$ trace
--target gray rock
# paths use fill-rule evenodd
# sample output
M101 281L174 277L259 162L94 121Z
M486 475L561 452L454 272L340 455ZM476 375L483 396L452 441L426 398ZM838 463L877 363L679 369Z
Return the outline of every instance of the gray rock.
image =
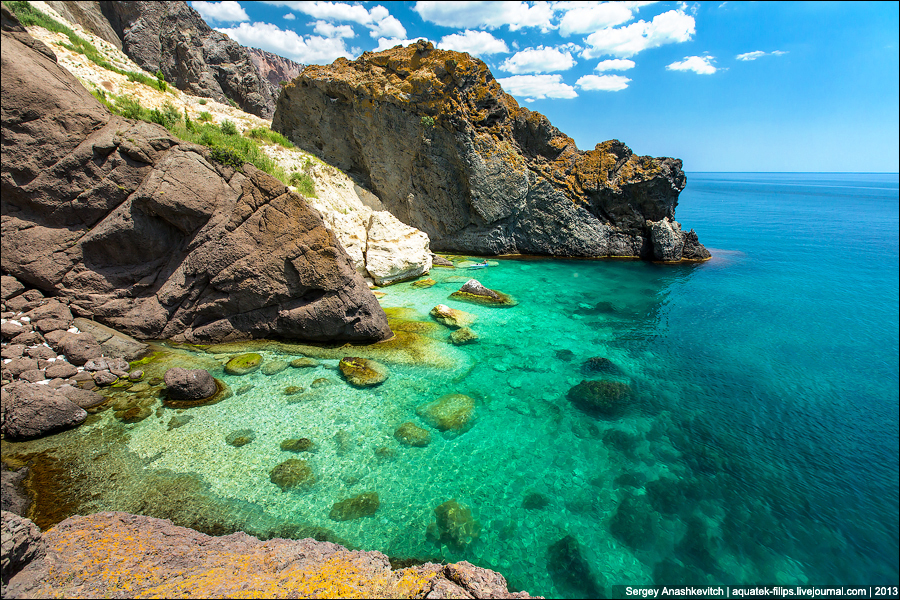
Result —
M71 310L135 337L204 343L261 337L329 341L376 341L392 336L384 312L319 214L293 195L280 182L247 164L239 171L212 161L209 150L179 141L160 126L112 116L73 76L27 44L29 37L4 30L2 61L3 136L5 141L1 180L4 205L2 228L3 269L71 302ZM109 19L116 32L130 31L124 47L139 47L146 38L151 52L144 64L154 72L151 55L174 57L183 50L189 58L200 51L192 44L216 39L218 56L225 59L233 42L214 31L207 39L195 37L191 28L200 17L181 3L114 3L107 4L122 18ZM204 72L208 63L195 63L183 57L182 66ZM77 358L61 351L76 366L101 353ZM234 62L218 63L235 79ZM55 344L66 345L67 335Z
M40 530L32 521L8 511L2 510L0 514L0 540L0 575L4 588L11 578L31 562L44 556L45 550Z
M58 341L57 347L58 351L65 356L69 363L78 366L82 366L92 359L99 358L102 353L102 349L95 339L90 334L84 333L68 333Z
M198 400L210 397L216 392L217 386L213 377L205 369L187 369L175 367L167 370L164 376L168 397L174 400Z
M542 115L519 106L513 98L505 94L484 63L463 53L435 49L423 41L406 47L364 54L355 61L336 61L330 66L309 65L278 97L272 127L302 148L357 177L358 183L378 196L386 209L403 222L428 234L432 249L483 254L531 254L598 257L624 256L658 260L651 239L651 222L673 220L679 194L687 182L679 159L637 156L619 140L609 140L584 153Z
M71 402L63 395L47 386L23 382L14 382L0 389L2 404L0 428L9 439L25 439L41 436L65 428L75 426L83 422L87 415L85 411Z

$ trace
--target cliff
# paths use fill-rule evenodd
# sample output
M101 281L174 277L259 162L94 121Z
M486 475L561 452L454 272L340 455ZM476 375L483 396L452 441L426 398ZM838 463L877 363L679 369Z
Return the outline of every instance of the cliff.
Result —
M267 86L273 99L270 115L274 110L274 102L281 93L282 82L289 82L295 78L304 66L289 59L255 48L247 48L251 59Z
M464 562L447 565L429 563L393 571L384 553L352 551L327 541L275 539L263 542L242 532L216 538L174 525L170 521L115 512L71 517L42 535L31 521L3 512L4 549L10 532L10 563L4 574L4 598L51 597L84 598L113 597L194 597L217 598L249 597L434 598L531 598L526 592L510 593L502 575Z
M503 91L484 63L464 53L434 49L432 44L421 40L417 44L364 55L352 62L342 58L327 66L309 66L284 90L277 103L272 127L306 150L343 169L380 198L386 209L408 224L428 233L433 249L488 254L538 254L562 256L631 257L670 261L706 259L709 255L692 232L684 233L673 217L679 194L686 182L680 159L637 156L618 140L607 141L584 153L541 114L524 108Z
M199 342L258 337L278 337L314 340L378 340L391 336L386 317L332 232L327 229L318 213L278 181L246 164L239 171L215 161L209 149L177 140L161 126L112 116L73 76L57 65L50 50L29 36L3 6L2 101L2 270L43 291L66 298L74 314L96 319L138 338L168 338Z

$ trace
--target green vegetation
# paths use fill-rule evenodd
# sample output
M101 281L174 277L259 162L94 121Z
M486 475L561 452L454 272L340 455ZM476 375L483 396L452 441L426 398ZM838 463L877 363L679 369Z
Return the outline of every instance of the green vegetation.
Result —
M236 135L238 131L234 123L228 120L223 120L220 126L222 133L227 136L231 136Z
M198 116L198 120L202 122L211 122L212 120L212 115L207 111L201 111Z
M425 129L433 127L435 122L433 117L427 115L421 116L421 124Z
M160 91L165 92L167 91L167 84L165 80L164 74L158 69L155 75L157 82L157 86Z
M202 98L198 100L198 103L201 105L205 105L207 104L207 100L206 98Z
M278 145L288 149L294 148L294 145L286 138L281 134L266 127L258 127L247 132L247 135L252 138L265 142Z
M313 178L308 174L295 172L290 175L289 183L297 188L298 192L307 197L313 198L317 197L315 191L315 183Z
M29 2L23 1L4 1L3 4L16 16L23 26L39 26L53 32L60 33L70 36L76 35L71 29L55 20L51 17L31 6Z

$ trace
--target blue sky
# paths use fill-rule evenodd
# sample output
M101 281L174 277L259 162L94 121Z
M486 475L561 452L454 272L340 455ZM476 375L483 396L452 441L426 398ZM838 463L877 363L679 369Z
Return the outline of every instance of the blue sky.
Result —
M900 21L897 2L322 2L193 2L189 2L212 27L224 32L243 45L261 48L306 64L328 64L340 56L352 59L362 53L426 38L442 48L467 51L485 61L506 90L523 105L544 114L583 149L615 137L640 154L681 157L686 171L851 171L896 172L900 169L900 112L898 64Z

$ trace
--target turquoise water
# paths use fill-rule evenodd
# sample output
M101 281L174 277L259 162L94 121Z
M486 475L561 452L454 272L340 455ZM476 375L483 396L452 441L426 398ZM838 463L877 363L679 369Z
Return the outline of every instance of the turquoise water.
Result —
M335 369L338 360L322 360L320 367L232 377L217 367L228 356L217 356L213 371L234 390L255 386L216 405L186 410L194 419L179 428L167 429L172 410L125 428L127 449L146 463L141 474L194 474L218 510L241 515L246 529L257 531L285 522L327 528L344 543L402 558L471 562L501 571L515 588L548 596L590 597L611 592L612 584L777 584L897 585L898 569L898 176L859 174L696 174L690 174L677 213L685 228L695 228L715 258L705 263L673 266L635 262L502 259L483 271L433 269L436 285L422 290L405 283L385 288L384 307L405 307L424 321L439 302L474 314L478 341L462 347L445 343L450 330L436 328L423 366L382 358L391 375L375 389L350 388ZM473 397L475 424L462 434L442 434L417 416L415 408L451 392ZM428 532L436 506L452 499L470 509L479 536L459 547L438 543ZM630 387L615 415L588 414L568 400L569 389L591 378L614 380ZM293 457L308 459L318 480L310 490L283 492L269 481L269 470ZM488 308L447 299L470 276L519 300L514 308ZM334 502L368 491L378 492L381 506L373 516L342 522L328 518ZM431 443L423 448L399 445L392 433L407 420L431 431ZM278 449L283 438L310 437L316 452L297 455ZM223 441L229 431L252 428L254 441L236 449ZM116 422L108 410L97 423L74 430L84 440ZM591 357L604 357L616 365L614 374L585 371L584 362ZM91 508L133 508L133 504L104 499ZM285 396L289 384L306 388L302 394ZM296 357L265 351L266 360ZM321 377L331 384L311 387Z

